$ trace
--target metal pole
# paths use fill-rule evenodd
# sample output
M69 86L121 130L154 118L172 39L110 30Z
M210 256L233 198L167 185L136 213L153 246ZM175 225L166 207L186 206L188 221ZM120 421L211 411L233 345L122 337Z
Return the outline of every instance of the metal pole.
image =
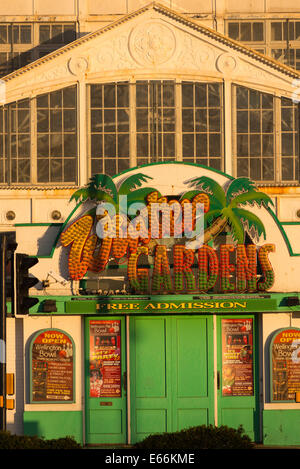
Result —
M6 286L5 282L6 278L5 266L6 258L7 242L7 238L5 234L1 234L1 251L0 274L0 280L1 284L0 291L1 304L0 305L1 309L0 316L0 332L1 346L0 369L0 396L3 396L3 407L0 407L0 430L6 431Z

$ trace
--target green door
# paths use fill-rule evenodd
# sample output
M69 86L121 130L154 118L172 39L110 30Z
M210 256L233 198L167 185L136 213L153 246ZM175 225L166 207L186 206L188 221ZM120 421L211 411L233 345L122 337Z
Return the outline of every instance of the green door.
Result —
M131 443L139 441L151 433L170 432L197 425L214 423L213 364L213 317L187 316L157 316L155 317L130 317L130 359L131 397L130 401L131 409Z
M126 326L124 317L85 318L85 342L86 396L86 444L127 444L127 397L126 386L127 382L126 375Z
M259 428L259 407L258 368L256 322L254 315L232 316L217 317L218 343L218 388L217 392L218 410L218 426L222 425L226 425L233 428L238 428L241 424L245 431L253 441L260 441Z

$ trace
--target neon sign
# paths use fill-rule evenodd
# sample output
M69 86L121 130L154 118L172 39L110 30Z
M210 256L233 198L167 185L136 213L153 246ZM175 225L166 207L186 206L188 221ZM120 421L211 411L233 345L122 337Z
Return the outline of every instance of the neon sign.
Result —
M224 293L265 291L271 288L274 283L274 272L268 255L276 250L274 244L265 244L259 247L253 243L245 244L245 234L255 233L258 239L266 234L264 225L255 214L244 208L245 205L255 205L266 207L272 203L269 197L255 188L254 183L246 178L239 178L232 181L226 191L214 180L203 176L192 181L193 188L177 198L169 198L161 194L154 187L140 188L142 183L150 177L139 173L127 178L118 189L111 178L105 175L94 176L88 186L75 192L72 198L83 202L89 199L96 202L96 207L72 223L61 235L60 241L64 247L69 247L68 267L71 279L80 280L89 272L100 273L107 269L111 260L127 262L126 274L130 287L136 293L153 293L207 292L215 288ZM229 229L233 240L233 244L222 244L217 250L212 243L225 229ZM167 240L168 247L164 244L163 240Z

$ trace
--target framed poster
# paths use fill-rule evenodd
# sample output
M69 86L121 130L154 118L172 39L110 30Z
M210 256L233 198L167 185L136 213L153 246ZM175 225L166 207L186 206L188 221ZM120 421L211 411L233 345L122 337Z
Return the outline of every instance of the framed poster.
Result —
M91 320L90 325L90 397L121 397L121 320Z
M74 369L75 349L73 341L69 335L63 331L56 329L49 329L38 332L31 341L30 350L30 371L31 375L30 384L30 403L47 403L51 402L60 403L69 403L74 402Z
M271 401L296 401L296 393L300 393L300 329L296 328L286 328L278 331L274 334L271 344L270 356L271 368Z
M254 392L253 363L253 320L250 318L237 318L233 319L222 319L222 396L252 396Z

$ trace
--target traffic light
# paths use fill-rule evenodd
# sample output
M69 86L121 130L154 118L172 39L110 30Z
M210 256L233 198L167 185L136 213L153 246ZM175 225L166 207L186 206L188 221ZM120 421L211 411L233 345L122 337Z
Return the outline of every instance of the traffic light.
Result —
M35 285L39 280L33 276L29 276L29 269L38 263L38 259L25 254L16 254L15 271L15 286L14 293L15 291L14 306L14 315L27 315L31 307L38 303L39 300L36 298L29 297L29 289Z

